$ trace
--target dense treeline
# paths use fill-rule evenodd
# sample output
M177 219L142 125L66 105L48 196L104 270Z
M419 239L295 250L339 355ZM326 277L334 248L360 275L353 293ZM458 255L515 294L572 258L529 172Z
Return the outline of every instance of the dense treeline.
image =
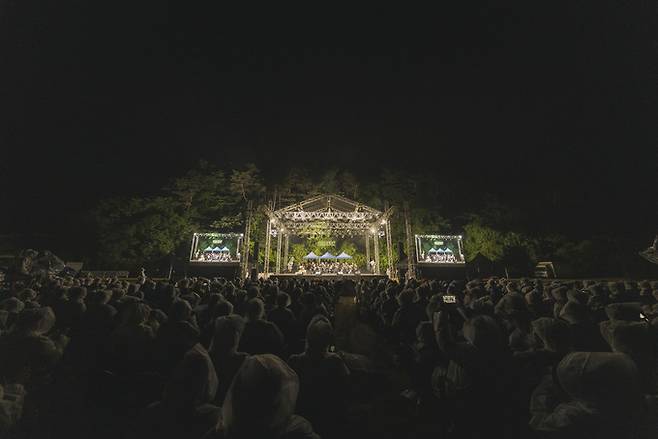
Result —
M539 259L555 262L560 276L612 276L633 274L647 268L637 257L637 249L622 237L572 236L559 232L559 218L565 214L541 199L537 209L522 210L504 202L504 195L487 193L486 188L464 196L457 183L444 180L439 173L409 173L384 168L377 179L370 180L341 169L328 169L321 175L310 175L305 169L293 168L272 181L266 181L259 169L252 163L237 169L224 170L206 162L200 162L195 168L168 183L156 194L102 200L91 214L96 236L96 252L91 262L94 266L133 269L143 265L153 266L172 260L183 261L187 255L190 237L194 231L243 231L247 202L251 200L256 207L252 225L252 239L264 242L264 215L262 207L272 202L277 209L319 193L336 193L382 210L386 203L398 207L392 223L393 242L404 241L402 206L404 202L409 202L414 233L464 234L466 257L468 261L481 254L511 272L520 274L529 273Z

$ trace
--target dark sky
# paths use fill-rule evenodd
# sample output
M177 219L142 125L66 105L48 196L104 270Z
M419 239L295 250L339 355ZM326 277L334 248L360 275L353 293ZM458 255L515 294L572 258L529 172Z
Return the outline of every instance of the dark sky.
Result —
M149 0L125 2L4 0L0 4L0 136L3 202L9 209L9 229L50 228L68 213L81 211L102 196L133 194L153 190L203 157L224 166L253 160L271 176L293 164L307 166L316 173L329 166L345 167L374 178L385 165L413 170L431 167L464 184L464 196L482 186L521 205L536 192L557 191L577 207L576 216L606 211L625 212L611 227L649 229L655 226L657 170L657 21L654 1L543 2L511 1L492 7L483 2L425 10L399 4L400 10L340 8L325 2L322 9L294 10L230 10L217 2L170 2Z

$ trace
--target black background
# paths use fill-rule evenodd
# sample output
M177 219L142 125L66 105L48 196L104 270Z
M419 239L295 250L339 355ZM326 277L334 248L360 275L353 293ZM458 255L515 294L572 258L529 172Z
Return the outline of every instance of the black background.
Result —
M593 232L632 233L648 243L657 229L657 122L656 14L654 2L500 2L495 8L479 2L426 10L409 6L402 10L340 8L327 2L322 9L233 10L211 2L97 2L2 1L0 80L2 227L9 232L64 233L72 218L107 196L151 193L204 158L226 168L254 161L271 181L291 166L306 166L313 174L335 165L374 181L385 166L412 171L439 163L449 179L460 181L464 199L484 187L522 210L537 193L551 193L560 200L568 231L583 236Z

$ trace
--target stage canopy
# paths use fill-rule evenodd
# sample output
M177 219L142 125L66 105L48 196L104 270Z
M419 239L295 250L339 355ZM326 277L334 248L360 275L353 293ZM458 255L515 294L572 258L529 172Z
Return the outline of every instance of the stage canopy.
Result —
M342 260L348 259L352 259L352 256L351 256L344 252L342 252L335 258Z
M268 215L272 224L272 230L278 230L292 235L313 237L324 235L343 237L362 236L369 231L381 232L379 236L383 235L383 228L391 213L392 209L383 212L344 197L336 195L319 195L278 210L267 210Z
M312 250L310 253L303 257L305 259L317 259L318 257Z
M268 217L266 236L265 249L264 272L269 273L269 257L272 246L272 238L276 238L276 263L274 273L280 273L281 260L288 261L288 244L290 236L296 236L310 238L332 237L358 239L364 239L366 247L366 258L370 261L370 247L373 247L374 271L375 275L380 273L380 259L379 255L380 239L385 237L386 253L388 264L388 272L393 273L392 246L390 228L390 218L394 209L390 207L383 212L353 200L334 194L324 194L315 196L305 200L277 210L270 208L265 210ZM323 259L337 259L335 255L330 254L319 257Z
M329 252L327 252L321 256L320 255L320 259L334 259L337 257Z

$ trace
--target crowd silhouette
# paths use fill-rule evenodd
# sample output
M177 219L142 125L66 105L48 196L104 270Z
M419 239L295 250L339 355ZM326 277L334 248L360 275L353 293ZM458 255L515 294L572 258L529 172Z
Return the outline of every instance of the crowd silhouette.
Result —
M393 280L240 280L185 278L175 281L156 281L143 276L134 281L41 274L7 280L0 301L0 432L3 437L198 438L433 437L462 438L561 438L565 437L650 438L658 431L656 396L658 282L616 282L490 279L469 281Z

